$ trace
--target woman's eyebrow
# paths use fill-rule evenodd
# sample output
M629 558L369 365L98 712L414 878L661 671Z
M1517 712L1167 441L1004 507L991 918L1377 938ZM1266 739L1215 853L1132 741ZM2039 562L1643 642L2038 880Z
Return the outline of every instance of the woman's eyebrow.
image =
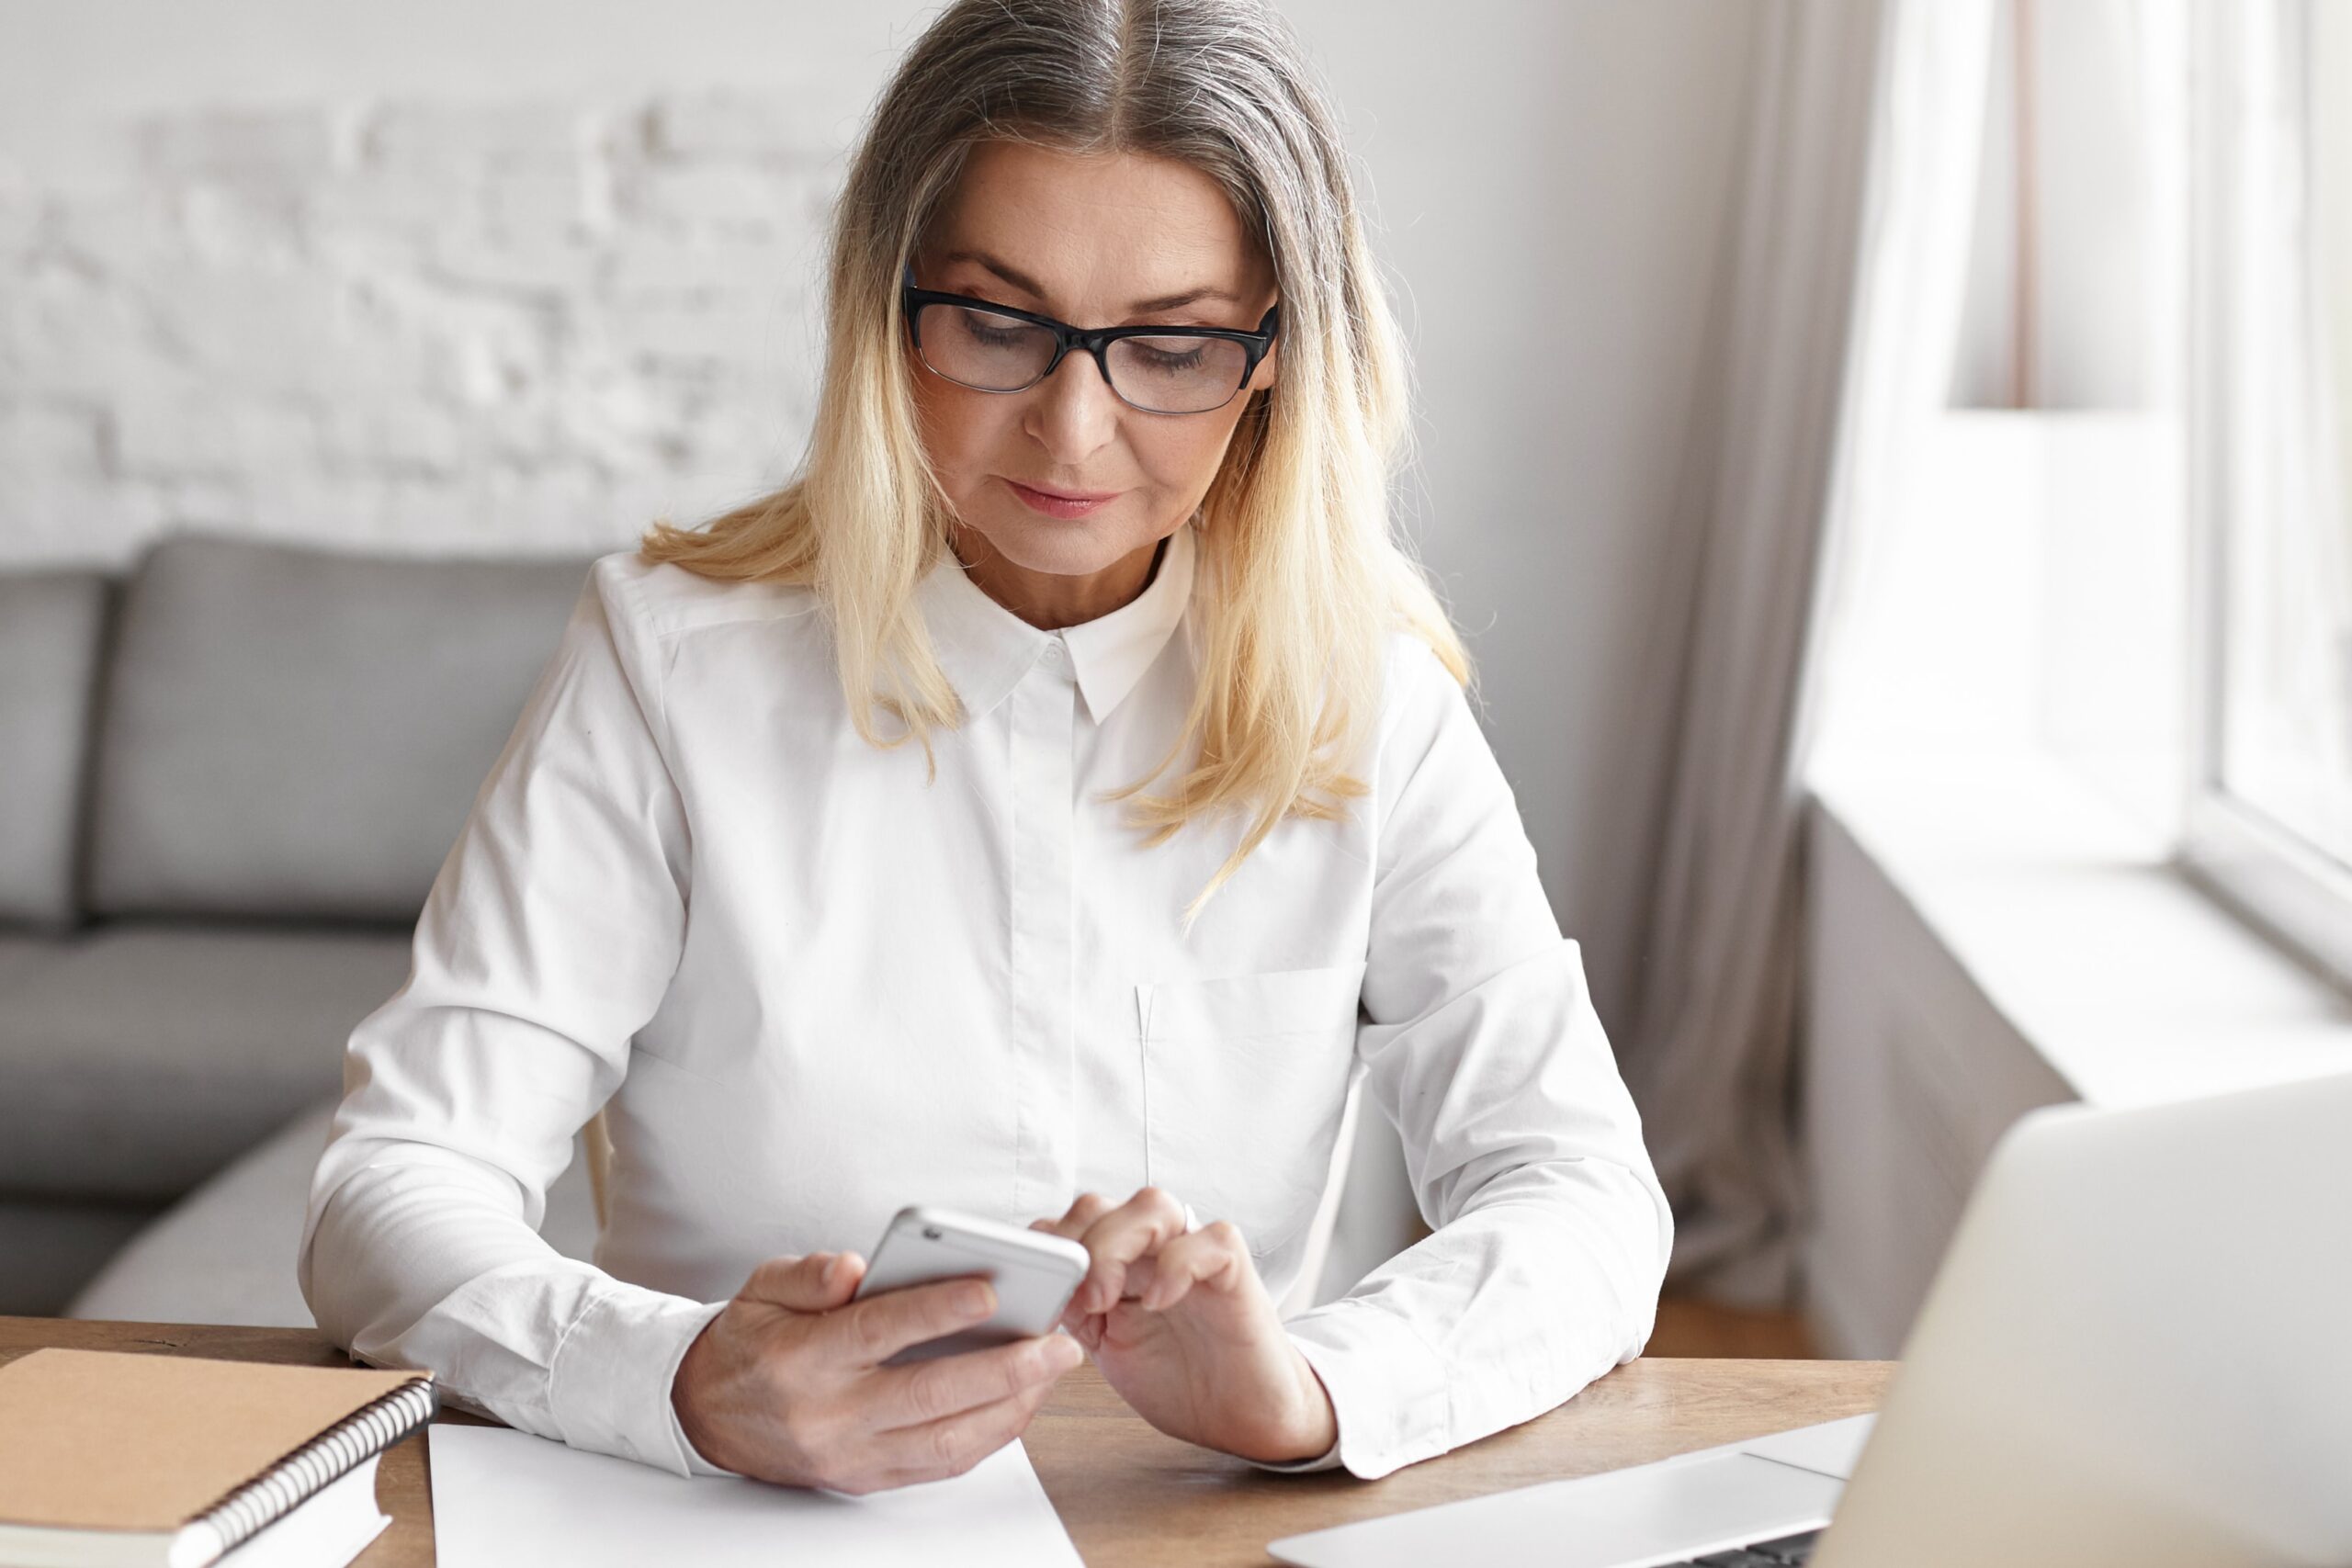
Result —
M970 261L989 270L1007 283L1029 295L1033 299L1042 302L1047 298L1041 287L1033 279L987 253L971 250L958 250L946 253L942 263ZM1238 297L1228 290L1204 285L1182 292L1136 302L1128 308L1131 315L1171 310L1206 299L1240 303Z

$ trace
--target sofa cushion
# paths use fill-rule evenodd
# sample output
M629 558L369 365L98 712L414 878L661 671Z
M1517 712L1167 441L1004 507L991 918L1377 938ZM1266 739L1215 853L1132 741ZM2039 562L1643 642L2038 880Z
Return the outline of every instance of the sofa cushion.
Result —
M79 919L74 883L83 791L109 583L101 572L66 570L0 574L0 920L60 931Z
M295 1279L295 1262L310 1186L337 1101L315 1104L163 1214L115 1255L67 1306L64 1316L138 1321L310 1327L315 1323ZM540 1235L564 1257L591 1262L596 1236L592 1191L581 1140L575 1138L573 1163L550 1186Z
M184 532L152 547L127 582L100 722L86 905L93 913L213 914L413 920L581 593L592 557L516 559L378 557Z
M0 936L0 1193L152 1201L176 1198L270 1132L305 1104L340 1091L345 1046L356 1025L405 985L410 970L410 933L146 921L98 923L66 940Z

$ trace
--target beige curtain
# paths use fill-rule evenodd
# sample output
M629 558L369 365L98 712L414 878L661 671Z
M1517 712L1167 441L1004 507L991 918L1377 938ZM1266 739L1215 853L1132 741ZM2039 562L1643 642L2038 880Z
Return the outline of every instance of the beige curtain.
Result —
M1619 1052L1679 1222L1670 1288L1755 1307L1792 1304L1804 1201L1794 1116L1803 908L1801 843L1803 766L1849 534L1867 527L1880 474L1901 456L1902 412L1931 402L1950 368L1979 144L1989 9L1984 0L1779 0L1758 18L1758 51L1739 219L1720 295L1718 373L1696 421L1693 468L1675 542L1681 554L1643 690L1660 693L1655 839L1639 852L1640 914Z

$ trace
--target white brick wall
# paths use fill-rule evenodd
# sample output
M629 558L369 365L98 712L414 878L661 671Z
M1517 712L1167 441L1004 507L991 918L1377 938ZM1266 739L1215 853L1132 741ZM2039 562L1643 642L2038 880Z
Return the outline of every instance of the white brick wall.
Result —
M618 548L657 515L692 522L786 479L800 455L813 395L823 229L858 107L825 93L737 90L655 95L630 102L393 100L175 111L122 124L105 175L45 179L21 151L0 164L0 563L126 560L156 533L182 525L431 551Z

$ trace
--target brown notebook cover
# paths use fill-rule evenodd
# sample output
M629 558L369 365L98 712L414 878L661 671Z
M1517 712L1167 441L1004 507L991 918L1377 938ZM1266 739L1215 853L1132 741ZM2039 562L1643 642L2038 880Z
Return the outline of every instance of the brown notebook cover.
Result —
M391 1400L304 1456L261 1504L272 1518L428 1417L435 1399L428 1374L414 1371L290 1366L160 1355L44 1348L0 1367L0 1523L90 1529L172 1530L216 1506L330 1429L414 1383L423 1395Z

